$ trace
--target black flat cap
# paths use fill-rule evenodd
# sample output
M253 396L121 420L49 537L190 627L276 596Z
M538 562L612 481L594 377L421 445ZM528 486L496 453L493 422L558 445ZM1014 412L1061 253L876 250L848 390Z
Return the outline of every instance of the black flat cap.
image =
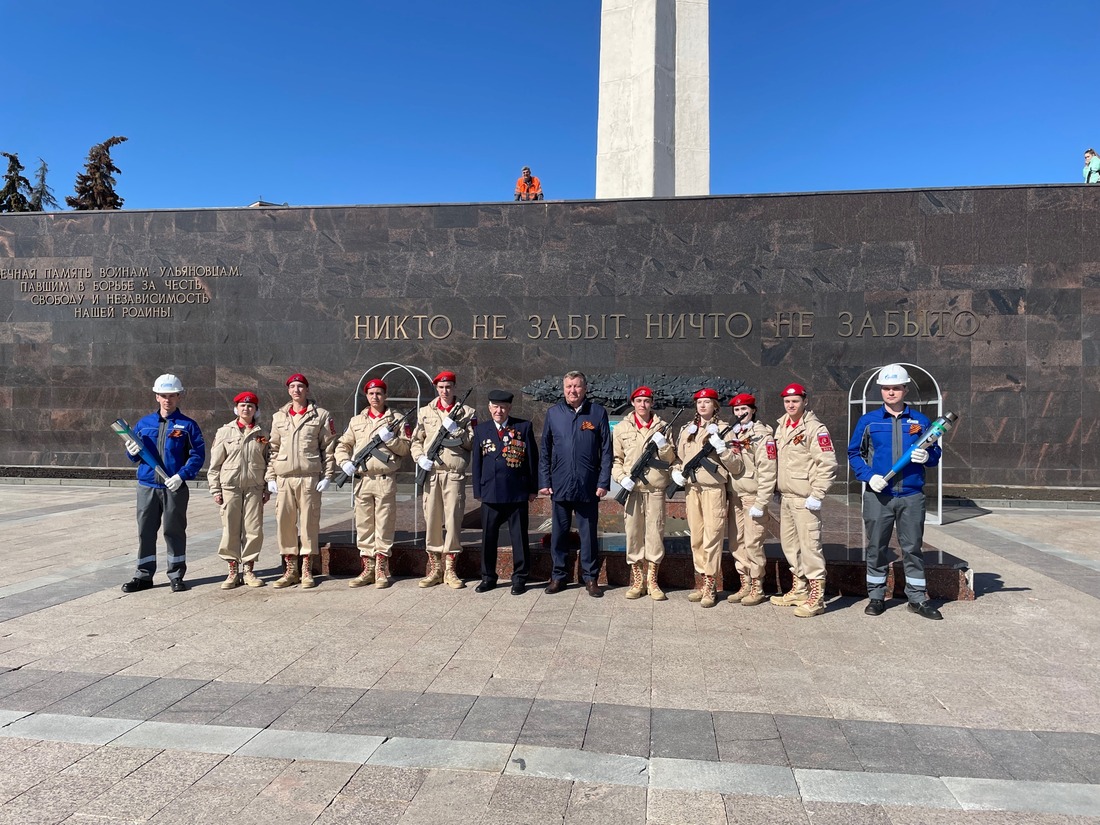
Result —
M493 389L488 394L488 401L496 403L506 403L511 404L514 398L513 393L497 389Z

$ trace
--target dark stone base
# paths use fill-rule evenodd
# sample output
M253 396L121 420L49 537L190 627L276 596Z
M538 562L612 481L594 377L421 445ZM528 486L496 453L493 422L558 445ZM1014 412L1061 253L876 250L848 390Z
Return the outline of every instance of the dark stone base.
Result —
M966 562L942 551L927 547L925 554L928 598L941 601L974 600L972 575ZM865 565L862 550L834 545L825 545L827 595L866 597ZM340 531L322 535L321 575L354 576L361 571L361 561L350 531ZM700 586L700 577L695 573L689 547L685 552L683 539L672 539L660 571L661 586L669 591L693 589ZM426 569L426 554L421 544L409 539L395 544L390 564L391 572L398 577L422 577ZM777 543L769 542L765 545L767 557L765 588L768 593L785 592L791 585L790 570ZM629 585L629 568L623 550L603 550L601 554L599 584L625 587ZM464 580L480 581L480 537L465 530L462 537L463 552L456 558L456 570ZM532 557L528 579L530 583L549 582L553 562L544 534L531 534ZM739 581L732 556L724 550L718 580L719 589L728 592L736 591ZM904 574L898 561L888 572L887 592L904 599ZM570 583L580 581L577 556L578 536L573 532L567 563ZM501 581L510 580L512 572L511 552L503 546L498 556L497 575Z

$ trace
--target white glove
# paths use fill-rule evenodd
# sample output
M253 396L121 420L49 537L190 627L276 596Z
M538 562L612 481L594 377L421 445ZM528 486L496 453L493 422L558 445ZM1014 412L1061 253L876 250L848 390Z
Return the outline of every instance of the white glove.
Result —
M805 508L812 511L817 511L821 509L822 501L812 496L808 496L805 502Z
M273 480L267 481L267 489L271 495L277 495L278 489L277 482Z
M434 466L433 462L426 456L422 456L417 459L417 464L423 469L430 472Z
M686 480L682 473L678 470L672 470L671 476L674 482L680 487L686 487Z
M871 477L867 485L876 493L880 493L888 487L888 482L882 475L876 474Z
M377 433L377 434L383 443L387 443L395 437L393 432L384 426Z
M662 449L666 447L668 443L668 440L662 432L658 431L653 435L652 439L658 448L658 449Z
M176 474L165 480L164 484L169 491L176 492L183 484L183 479L177 474Z
M927 450L923 448L919 448L912 451L910 462L915 464L924 465L929 459L929 454Z
M141 444L136 441L131 440L127 440L125 446L127 452L130 456L137 457L140 453L142 449Z
M713 435L718 433L719 428L716 422L712 422L706 426L706 433Z
M683 430L687 435L691 435L698 431L698 426L693 422L685 426Z
M720 436L716 434L712 434L708 439L710 444L714 447L717 454L721 455L725 453L727 449L727 446Z
M626 475L619 483L622 488L629 492L633 490L636 485L636 483L633 479Z
M340 466L343 471L349 478L354 476L356 472L356 465L350 461L346 461Z
M328 478L323 478L317 482L316 491L322 493L330 486L331 482Z
M754 506L749 511L750 518L759 519L763 518L765 514L763 510L758 507Z
M444 416L441 423L452 435L458 432L460 426L455 421L448 416Z

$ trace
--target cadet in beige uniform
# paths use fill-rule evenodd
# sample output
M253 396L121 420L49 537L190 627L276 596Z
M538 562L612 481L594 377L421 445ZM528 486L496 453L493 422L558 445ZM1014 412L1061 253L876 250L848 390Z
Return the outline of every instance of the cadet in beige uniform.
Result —
M312 559L317 555L321 500L321 495L330 484L335 470L334 449L336 437L335 423L330 413L308 399L308 382L303 374L293 374L286 381L291 401L274 414L271 427L271 459L267 470L268 490L276 496L276 518L279 546L284 562L285 574L273 583L274 588L285 588L301 582L303 589L317 586L312 574ZM302 555L300 579L298 571L298 555Z
M338 441L335 450L335 459L346 475L355 480L355 498L354 513L357 544L362 561L362 572L348 583L353 589L374 583L376 589L390 586L389 560L394 540L396 517L396 486L395 475L401 463L400 459L410 453L409 439L398 428L399 416L386 406L387 385L380 379L370 379L363 387L369 407L351 419L345 432ZM382 443L366 460L361 471L352 461L353 457L373 440L377 435Z
M254 566L259 556L263 540L263 507L270 495L265 485L265 475L268 464L269 437L255 420L258 408L258 396L251 392L242 392L234 398L236 419L218 429L210 455L211 461L208 473L208 487L215 503L219 505L223 528L223 535L218 553L228 564L228 575L220 588L233 589L243 583L254 588L264 586L265 582L254 574Z
M771 603L783 606L795 606L794 614L799 617L810 617L824 612L825 560L822 552L820 508L836 474L837 461L830 435L826 427L806 406L806 389L798 384L790 384L781 393L786 413L778 422L776 436L778 451L778 465L777 488L781 495L781 544L793 576L792 590L781 596L772 596Z
M719 569L723 535L726 529L728 476L730 472L741 472L742 466L739 445L731 448L724 440L722 423L718 417L719 401L717 390L705 387L694 395L697 412L694 421L680 430L676 452L678 457L671 475L676 484L685 488L685 507L691 538L693 561L696 573L702 576L702 586L689 594L688 599L708 608L716 604L716 579ZM714 453L693 473L685 477L684 469L709 444Z
M746 392L733 397L729 402L737 422L730 434L731 440L739 443L743 465L742 470L730 473L730 514L727 531L728 541L740 580L740 589L727 597L727 601L753 607L767 601L763 588L766 560L763 547L766 512L775 490L777 467L777 447L772 429L756 419L756 398Z
M666 422L652 412L653 402L652 388L640 386L631 393L632 412L616 425L612 433L613 459L611 475L628 493L625 509L626 557L631 570L631 586L626 593L626 599L636 599L648 593L653 600L663 600L667 598L658 584L658 571L664 556L665 491L670 477L670 466L675 457L674 449L664 433ZM631 470L651 441L657 446L656 464L651 462L641 480L636 482L630 477Z
M456 375L451 371L442 371L433 379L439 398L419 410L417 425L412 438L411 454L416 463L428 473L423 495L428 561L427 575L418 584L422 587L431 587L444 582L452 588L462 588L466 585L455 573L455 556L461 551L460 538L461 523L465 507L465 488L470 466L474 409L456 402L455 394ZM427 455L430 446L442 427L448 432L435 463Z

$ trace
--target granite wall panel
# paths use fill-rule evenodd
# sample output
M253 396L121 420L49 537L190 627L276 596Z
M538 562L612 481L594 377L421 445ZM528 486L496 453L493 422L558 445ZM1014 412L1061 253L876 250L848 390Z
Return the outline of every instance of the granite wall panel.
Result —
M354 409L354 387L363 370L382 360L456 369L480 405L490 384L514 387L576 367L592 373L701 374L741 379L758 391L765 419L779 416L777 391L791 380L811 386L813 405L844 441L850 389L876 365L893 360L921 364L942 386L946 405L964 416L948 447L948 484L1088 486L1100 484L1096 409L1100 381L1100 187L1052 186L520 204L176 210L0 215L0 466L83 467L124 466L107 425L117 416L135 417L153 408L149 382L162 371L177 371L189 387L184 406L209 430L228 418L229 400L243 386L258 389L267 409L283 402L285 374L302 369L343 425ZM539 419L542 405L523 398L518 406Z

